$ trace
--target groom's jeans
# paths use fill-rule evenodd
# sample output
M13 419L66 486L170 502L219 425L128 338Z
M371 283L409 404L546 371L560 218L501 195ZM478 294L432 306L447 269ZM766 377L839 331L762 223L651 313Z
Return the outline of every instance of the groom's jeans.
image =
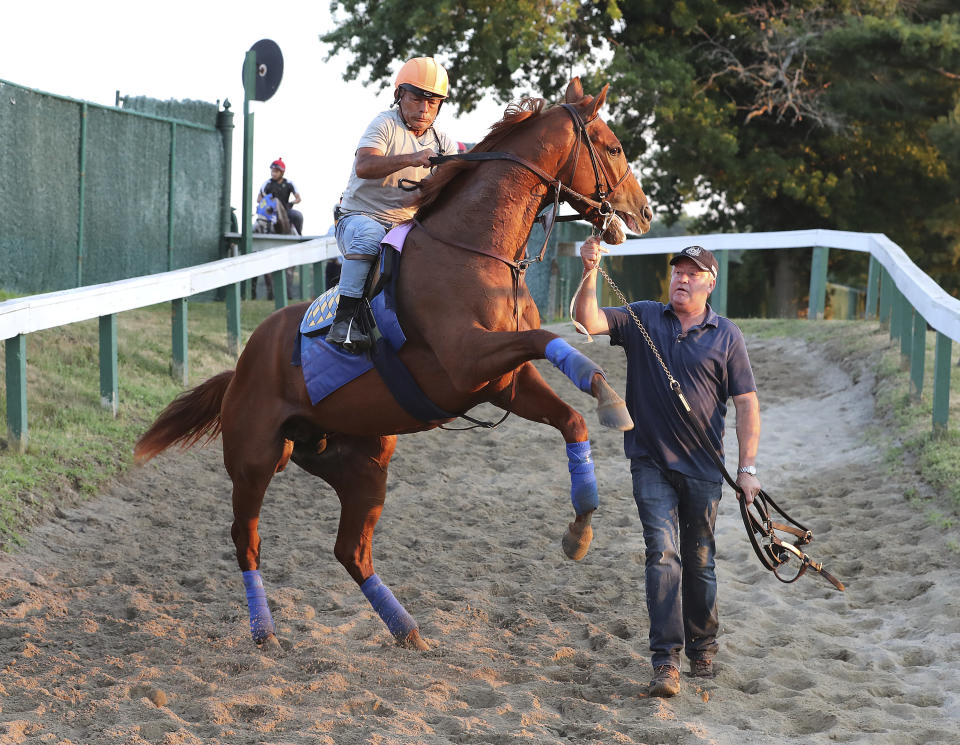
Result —
M645 572L646 598L650 627L649 636L653 667L668 664L680 669L680 651L684 648L689 659L712 659L716 653L718 624L714 529L723 483L699 480L674 471L660 469L649 458L632 458L631 462L634 496L642 523L646 550Z

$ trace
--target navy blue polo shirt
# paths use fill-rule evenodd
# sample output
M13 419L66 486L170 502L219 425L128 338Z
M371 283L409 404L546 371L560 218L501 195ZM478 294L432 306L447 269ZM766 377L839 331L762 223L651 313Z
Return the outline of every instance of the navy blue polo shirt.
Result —
M707 315L702 323L683 332L680 321L670 306L654 301L639 301L629 305L648 332L721 458L727 401L729 397L757 391L742 332L734 323L718 315L707 304ZM624 433L624 450L628 458L647 456L663 468L707 481L720 481L722 477L713 461L684 420L676 396L671 390L665 373L625 307L603 308L610 328L610 344L624 347L627 357L626 403L635 423L634 429Z

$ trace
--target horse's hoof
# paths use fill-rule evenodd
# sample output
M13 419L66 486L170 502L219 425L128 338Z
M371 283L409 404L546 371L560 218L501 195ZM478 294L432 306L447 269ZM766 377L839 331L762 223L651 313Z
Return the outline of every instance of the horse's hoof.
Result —
M270 634L258 645L261 651L270 656L277 656L283 653L283 649L278 639L274 634Z
M634 428L634 423L628 412L624 401L621 399L614 402L598 405L597 412L600 424L605 427L621 431L627 431Z
M401 646L405 648L421 651L429 651L430 648L420 635L418 629L414 628L404 639L397 639L397 643Z
M592 527L588 524L582 531L576 531L576 523L570 523L567 530L562 539L562 548L565 555L572 560L578 561L586 555L593 537Z

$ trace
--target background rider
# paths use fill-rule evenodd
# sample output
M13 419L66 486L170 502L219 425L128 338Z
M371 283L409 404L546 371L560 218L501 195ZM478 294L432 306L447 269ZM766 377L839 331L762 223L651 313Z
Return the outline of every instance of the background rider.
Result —
M369 336L351 323L360 304L369 271L379 254L381 239L391 227L414 217L417 193L405 191L398 186L400 179L419 181L429 175L430 157L457 152L456 144L445 134L436 130L433 124L448 93L448 80L446 70L430 56L410 59L401 67L396 78L393 107L374 118L360 139L348 183L337 210L336 235L339 249L344 258L340 279L340 298L334 323L327 335L328 342L345 345L352 351L361 351L370 345Z
M286 167L282 159L278 158L270 164L271 177L261 185L257 199L257 203L266 194L271 194L286 208L290 221L300 235L303 235L303 216L301 212L292 208L301 202L301 196L293 182L284 177Z

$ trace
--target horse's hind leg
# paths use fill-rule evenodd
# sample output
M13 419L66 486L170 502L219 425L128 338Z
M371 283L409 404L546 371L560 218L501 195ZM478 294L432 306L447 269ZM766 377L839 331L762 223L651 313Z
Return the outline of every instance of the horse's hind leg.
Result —
M300 452L295 448L292 459L307 471L324 479L335 489L341 502L341 516L334 551L336 557L359 586L398 643L403 646L424 650L429 649L419 634L418 625L374 571L372 552L373 534L385 503L387 467L396 445L396 437L363 437L336 435L330 437L326 448L319 455Z
M531 421L546 423L558 429L564 437L571 480L571 499L576 515L562 539L562 548L568 557L578 561L586 555L592 538L591 518L599 503L597 485L586 423L581 415L556 395L529 361L517 369L515 386L508 387L494 403L503 408Z

